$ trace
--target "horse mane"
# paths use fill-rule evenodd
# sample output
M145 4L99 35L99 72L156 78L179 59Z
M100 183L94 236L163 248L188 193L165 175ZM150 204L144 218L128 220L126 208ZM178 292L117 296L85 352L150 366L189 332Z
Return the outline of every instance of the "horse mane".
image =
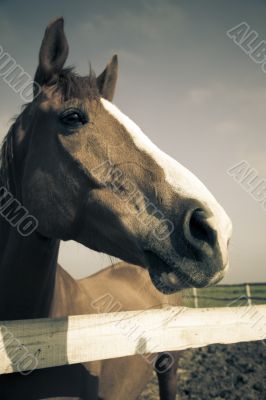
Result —
M60 93L62 97L62 101L66 101L75 98L82 99L86 98L98 100L100 96L98 88L96 75L90 67L90 72L88 76L82 77L74 71L74 67L67 67L61 71L57 80L53 86L55 92ZM5 186L9 191L10 187L10 175L9 177L10 166L13 160L13 149L14 137L18 123L21 119L22 116L38 98L39 96L30 103L27 103L22 106L20 115L13 118L14 121L3 140L0 152L0 186Z
M10 188L9 171L9 167L13 159L13 138L16 126L16 120L11 126L2 143L2 145L0 155L0 187L4 186L5 188L9 190Z

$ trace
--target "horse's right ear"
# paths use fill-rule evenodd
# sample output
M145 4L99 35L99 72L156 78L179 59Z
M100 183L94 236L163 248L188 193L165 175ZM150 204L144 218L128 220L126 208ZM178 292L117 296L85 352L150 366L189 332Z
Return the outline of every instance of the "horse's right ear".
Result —
M110 101L112 101L113 98L116 85L118 72L118 60L117 55L114 55L109 62L107 66L103 72L97 77L97 86L100 93L102 97Z
M64 31L64 20L62 17L57 19L50 23L46 29L42 42L39 54L39 64L35 76L35 81L39 86L46 85L50 85L54 83L57 79L59 74L63 67L68 55L68 43Z

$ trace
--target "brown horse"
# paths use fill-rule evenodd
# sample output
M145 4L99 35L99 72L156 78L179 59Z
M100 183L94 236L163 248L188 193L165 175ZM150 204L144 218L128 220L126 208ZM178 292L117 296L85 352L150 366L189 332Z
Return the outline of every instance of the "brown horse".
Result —
M58 266L55 292L51 312L51 317L96 313L137 310L142 310L172 305L181 305L181 294L165 295L155 289L150 280L147 271L126 263L120 262L84 279L78 281L74 279L62 268ZM174 400L176 396L176 388L177 378L176 374L178 355L177 353L166 353L160 356L159 360L156 355L144 357L139 355L128 357L84 364L91 373L99 378L99 398L106 400L121 400L128 399L133 400L138 398L143 389L151 378L153 369L156 370L159 384L161 400ZM165 365L161 366L159 361L163 358Z
M215 283L223 277L228 266L228 241L231 235L231 222L224 210L201 182L191 173L177 162L157 148L144 134L139 127L111 103L114 93L117 75L117 57L114 56L103 72L97 77L91 72L89 76L81 77L72 70L64 68L68 53L68 46L63 27L63 19L59 18L48 26L42 42L34 85L34 97L15 121L5 139L1 154L0 183L0 320L47 317L50 312L55 286L55 277L60 240L74 240L88 247L114 256L147 269L154 285L161 291L168 294L190 286L200 287ZM17 375L0 376L0 399L32 399L48 397L51 378L55 384L61 382L66 393L70 379L65 378L70 370L79 380L80 366L69 366L60 368L37 371L26 377ZM97 385L87 390L92 400L97 395ZM62 339L62 346L67 346L67 338Z

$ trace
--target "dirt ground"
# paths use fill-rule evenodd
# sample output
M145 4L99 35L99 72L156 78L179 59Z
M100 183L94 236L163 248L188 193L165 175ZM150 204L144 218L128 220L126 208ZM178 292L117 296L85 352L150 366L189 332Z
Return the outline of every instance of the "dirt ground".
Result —
M176 400L207 400L211 399L218 400L266 400L266 343L260 342L245 343L230 345L214 345L199 349L183 351L178 370L179 379ZM146 388L139 400L158 400L158 389L156 377L154 376L153 380Z

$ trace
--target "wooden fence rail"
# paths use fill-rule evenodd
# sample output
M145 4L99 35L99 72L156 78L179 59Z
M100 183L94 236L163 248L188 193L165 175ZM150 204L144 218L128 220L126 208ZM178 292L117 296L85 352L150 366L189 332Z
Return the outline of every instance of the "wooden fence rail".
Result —
M158 310L134 311L92 315L73 316L53 319L40 319L20 321L10 321L0 323L1 330L0 345L0 373L10 373L16 371L22 371L88 361L113 358L138 354L143 354L199 347L217 343L231 343L266 339L266 305L229 308L192 309L179 307L171 307Z

